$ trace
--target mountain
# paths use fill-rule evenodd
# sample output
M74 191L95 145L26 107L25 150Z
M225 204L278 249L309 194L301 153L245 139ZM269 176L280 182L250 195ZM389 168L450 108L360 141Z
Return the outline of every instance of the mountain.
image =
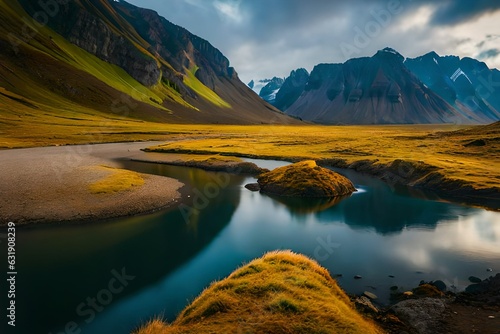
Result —
M454 106L462 104L493 119L500 119L500 95L497 91L500 86L500 71L493 69L489 69L486 64L477 60L470 58L460 58L456 56L446 56L442 57L433 51L423 56L412 59L409 58L405 60L405 65L426 85L441 96L449 103Z
M289 105L274 104L289 115L310 121L327 124L411 124L454 123L467 124L490 123L499 119L498 113L490 112L472 108L460 100L450 103L417 78L404 64L404 57L396 51L390 48L386 48L377 52L374 56L352 59L342 64L320 64L314 67L301 94L299 88L295 92L295 96L299 96L293 104ZM282 94L280 90L277 94L277 102Z
M276 94L280 89L282 86L284 82L284 78L273 77L272 79L268 81L266 85L260 90L259 95L262 99L271 104L273 104L276 98Z
M303 68L299 68L299 69L292 71L288 77L287 77L279 90L276 94L274 102L269 102L277 108L281 110L285 110L293 104L300 96L304 90L309 78L309 72Z
M259 95L262 88L266 86L272 79L265 79L253 80L253 79L246 85L250 88L257 94Z
M1 106L8 106L10 116L15 120L18 115L30 115L40 121L40 117L64 117L65 112L96 115L103 118L118 114L130 118L158 122L181 123L218 123L249 124L275 122L287 123L293 120L263 101L242 82L226 57L207 41L168 21L154 11L137 7L122 0L82 0L64 1L0 0L0 112L8 112Z

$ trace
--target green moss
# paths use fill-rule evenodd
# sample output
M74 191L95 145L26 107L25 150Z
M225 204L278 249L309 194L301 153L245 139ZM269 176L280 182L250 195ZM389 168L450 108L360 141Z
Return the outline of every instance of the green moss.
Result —
M203 84L195 75L199 68L196 66L186 71L186 75L184 77L184 83L194 91L200 96L207 101L215 105L220 107L231 108L231 105L225 101L220 97L213 91Z

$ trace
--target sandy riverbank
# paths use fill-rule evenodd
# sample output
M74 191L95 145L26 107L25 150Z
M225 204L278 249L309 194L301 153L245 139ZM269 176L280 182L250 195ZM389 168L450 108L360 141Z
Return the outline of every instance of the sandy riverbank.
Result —
M121 192L106 194L92 194L88 188L90 184L106 177L107 171L96 167L105 166L120 168L119 159L140 158L145 153L140 150L155 143L149 142L139 143L123 143L33 148L0 151L1 170L0 177L0 226L4 226L10 221L15 222L17 226L36 223L50 223L88 221L95 221L150 212L172 206L180 197L179 189L184 185L175 179L158 176L141 174L145 184Z

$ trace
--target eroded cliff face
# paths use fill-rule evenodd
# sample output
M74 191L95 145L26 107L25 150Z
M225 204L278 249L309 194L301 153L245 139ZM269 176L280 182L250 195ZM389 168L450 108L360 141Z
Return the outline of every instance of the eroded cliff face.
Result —
M158 83L163 74L167 80L173 83L185 94L189 94L189 90L183 83L179 74L187 71L196 69L195 74L198 79L209 88L213 90L216 86L217 77L223 77L231 79L237 78L236 72L229 65L229 60L206 40L192 34L187 30L170 22L152 10L140 8L123 1L118 2L105 0L73 0L59 6L59 12L47 22L49 26L72 43L103 60L121 67L135 79L145 86L152 86ZM36 5L27 0L21 2L31 16L39 10Z
M155 11L136 7L125 2L112 3L114 7L140 35L149 45L149 51L160 56L165 60L177 71L182 73L197 67L196 77L204 84L211 89L216 89L216 77L225 77L230 78L234 72L229 65L229 61L219 50L214 47L207 41L199 37L192 34L187 30L170 22L164 18L159 16Z
M107 19L108 15L103 14L103 4L98 1L84 1L74 0L64 2L58 5L57 9L47 22L48 26L72 43L103 60L120 67L140 83L146 86L156 85L161 77L161 71L157 60L141 51L127 36L117 30ZM21 4L30 15L34 15L40 9L37 4L27 0L22 0Z
M99 18L84 10L79 10L73 26L69 26L64 30L65 36L70 42L95 55L101 59L121 67L135 79L145 86L151 86L157 83L161 76L161 72L156 60L139 51L131 42L122 36L115 33Z

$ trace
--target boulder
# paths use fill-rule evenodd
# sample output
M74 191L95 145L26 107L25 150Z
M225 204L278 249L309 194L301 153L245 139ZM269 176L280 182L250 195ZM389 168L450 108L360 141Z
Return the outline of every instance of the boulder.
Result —
M402 320L416 330L417 333L422 334L432 334L436 332L436 328L446 309L446 306L444 301L440 299L430 298L423 298L419 299L412 299L403 301L398 303L392 307L392 311Z
M257 183L250 183L245 185L245 188L251 191L257 192L255 191L260 191L260 185Z
M331 197L346 196L352 194L356 189L350 180L339 174L328 169L318 166L315 161L308 160L277 168L272 171L261 174L257 180L261 188L261 192L279 196L296 197Z

